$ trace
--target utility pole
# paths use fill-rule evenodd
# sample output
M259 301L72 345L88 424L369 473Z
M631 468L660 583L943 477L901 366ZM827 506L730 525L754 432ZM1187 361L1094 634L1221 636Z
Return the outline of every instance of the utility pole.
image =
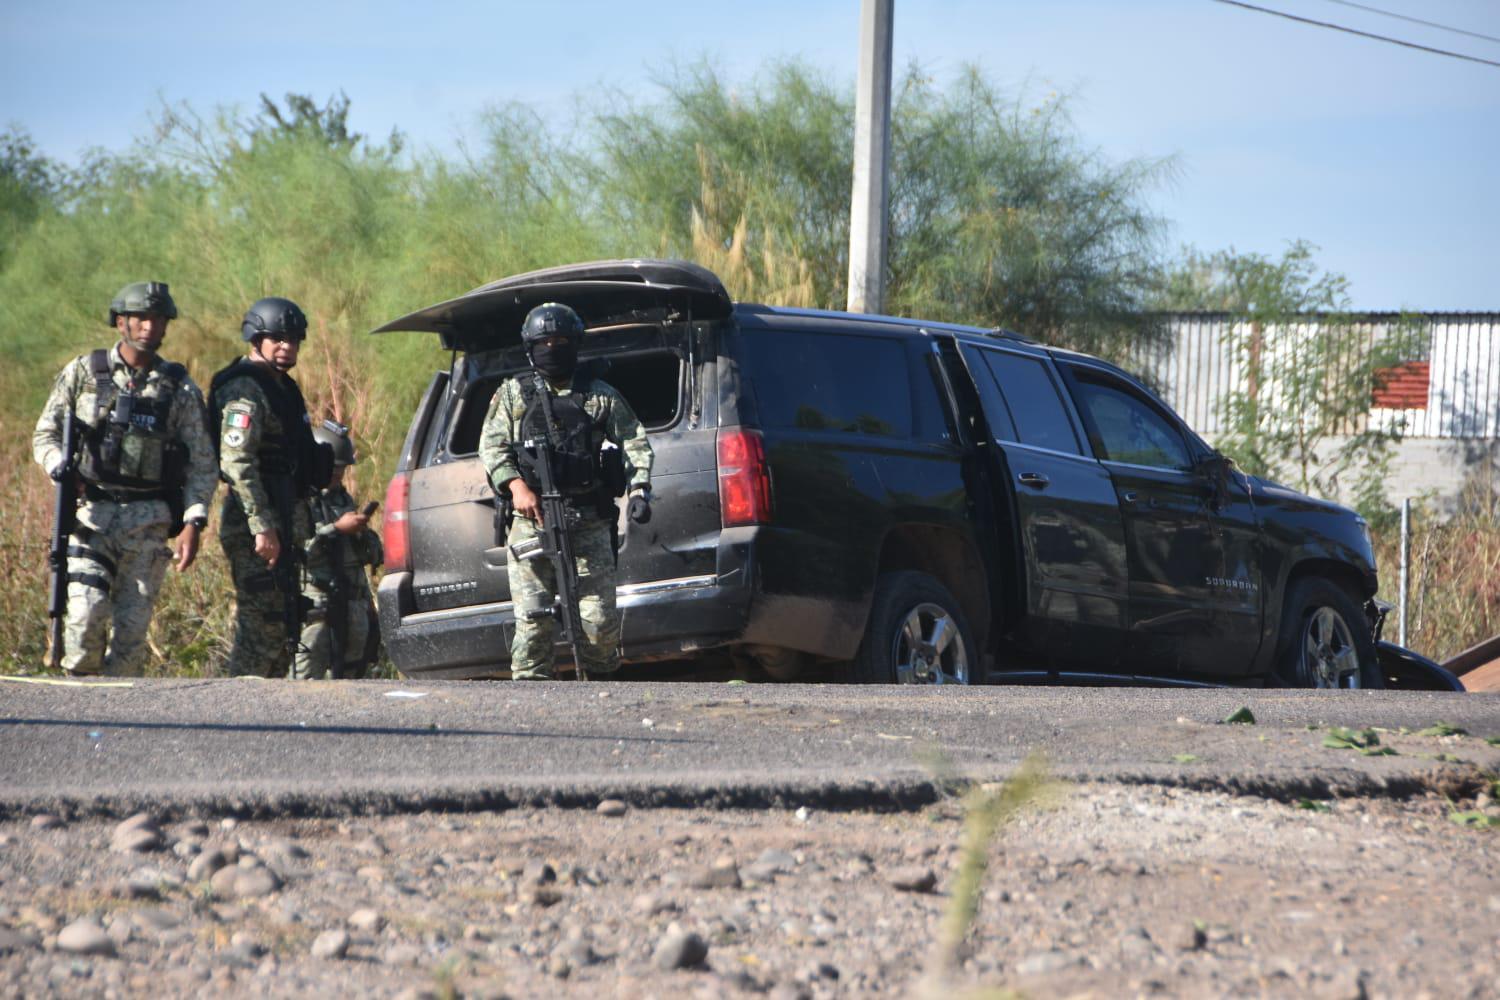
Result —
M893 0L862 0L855 120L847 309L851 312L882 312L884 300L884 278L888 229L888 189L892 46Z

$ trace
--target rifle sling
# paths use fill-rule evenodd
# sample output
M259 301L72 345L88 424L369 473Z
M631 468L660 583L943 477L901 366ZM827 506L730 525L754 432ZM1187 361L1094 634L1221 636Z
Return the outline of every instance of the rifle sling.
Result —
M68 583L76 583L106 592L111 591L111 582L98 574L80 573L68 573L67 578Z
M169 497L165 489L146 489L142 490L120 489L113 489L93 483L86 482L84 486L84 495L89 502L105 502L120 503L165 500Z
M115 562L101 553L81 545L69 545L66 551L68 556L86 559L96 563L106 570L112 578L117 572L117 567Z

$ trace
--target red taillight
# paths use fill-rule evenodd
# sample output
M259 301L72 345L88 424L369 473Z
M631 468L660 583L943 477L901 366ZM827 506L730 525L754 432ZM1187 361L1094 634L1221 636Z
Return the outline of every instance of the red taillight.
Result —
M409 496L409 474L399 472L391 480L387 490L383 517L385 566L387 571L410 571L408 504Z
M721 520L723 527L770 523L772 515L771 484L760 431L730 428L719 430L717 437L717 450Z

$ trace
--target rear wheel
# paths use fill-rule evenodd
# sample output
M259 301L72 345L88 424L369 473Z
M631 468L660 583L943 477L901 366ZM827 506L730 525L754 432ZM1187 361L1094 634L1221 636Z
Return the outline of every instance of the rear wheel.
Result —
M1343 587L1324 577L1306 577L1295 582L1288 592L1279 637L1275 667L1279 680L1288 686L1314 688L1379 688L1383 685L1370 626L1358 603Z
M867 631L854 660L849 665L848 678L857 683L952 684L983 683L981 661L960 606L944 586L931 576L918 572L904 571L884 574L877 579Z

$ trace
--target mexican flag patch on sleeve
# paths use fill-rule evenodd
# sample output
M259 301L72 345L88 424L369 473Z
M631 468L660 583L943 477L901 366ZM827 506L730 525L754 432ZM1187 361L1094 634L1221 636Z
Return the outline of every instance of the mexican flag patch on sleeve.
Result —
M251 424L251 417L249 413L235 411L231 412L227 415L227 423L229 427L241 429L249 428Z

